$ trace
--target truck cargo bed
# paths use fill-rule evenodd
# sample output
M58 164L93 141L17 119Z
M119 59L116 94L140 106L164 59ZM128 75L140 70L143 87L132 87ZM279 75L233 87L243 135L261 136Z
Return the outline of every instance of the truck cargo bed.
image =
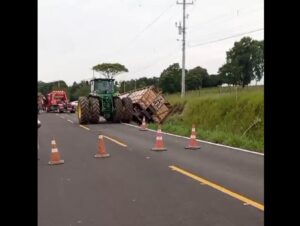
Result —
M133 111L134 120L141 124L143 117L145 117L147 122L152 121L158 123L162 123L172 111L172 107L170 103L166 99L154 86L150 86L141 89L126 93L121 94L120 97L122 99L128 96L132 100L134 112Z

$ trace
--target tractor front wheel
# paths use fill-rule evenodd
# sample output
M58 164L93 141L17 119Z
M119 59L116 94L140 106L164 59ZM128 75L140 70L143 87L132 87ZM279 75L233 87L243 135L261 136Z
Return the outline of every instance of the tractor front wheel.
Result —
M87 97L79 97L78 102L77 111L77 115L79 123L80 124L88 124L89 120L89 102Z
M97 98L91 97L89 98L90 114L90 122L93 123L99 123L100 111L99 100Z
M130 123L132 121L133 115L133 107L132 100L128 97L126 97L122 99L123 107L123 114L122 121L126 123Z

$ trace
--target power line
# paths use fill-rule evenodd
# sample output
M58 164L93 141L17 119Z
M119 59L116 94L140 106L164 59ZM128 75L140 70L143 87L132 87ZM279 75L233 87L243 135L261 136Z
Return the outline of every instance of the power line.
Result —
M240 36L246 34L254 33L265 29L263 28L259 28L261 29L258 29L242 33L237 34L235 35L229 36L224 38L211 41L197 44L193 45L188 46L191 48L192 47L200 46L213 43L221 41L232 38Z
M174 6L174 3L173 3L170 5L160 14L150 23L142 30L131 39L127 44L123 45L122 46L119 50L115 51L117 52L120 52L124 47L127 48L133 43L134 43L135 40L146 31L162 17L166 12Z
M193 43L198 42L201 40L214 40L215 38L222 37L227 37L227 35L233 34L237 32L238 31L242 31L247 29L248 28L249 30L249 26L253 24L248 24L246 23L240 26L233 27L229 27L229 29L225 27L223 28L225 29L220 29L217 31L209 33L203 33L203 35L197 36L194 33L194 36L196 37L189 41L189 43ZM259 25L258 23L257 25Z
M146 31L148 29L157 21L171 8L175 5L173 3L167 8L165 9L167 10L165 10L156 18L142 30L139 35Z
M172 57L176 54L179 53L179 50L174 50L176 51L173 51L166 55L162 57L160 57L156 59L149 64L137 70L132 72L133 73L137 73L145 70L149 68L150 68L155 65L159 62L160 62L164 59L171 57Z
M225 13L218 16L214 17L211 19L204 21L200 23L189 26L189 29L193 30L194 28L202 27L203 25L206 26L211 26L210 22L214 22L213 24L221 20L223 22L231 19L235 17L236 16L228 13ZM249 9L245 7L245 8L238 9L239 12L243 12L242 15L247 15L255 12L255 13L260 11L264 9L259 7ZM193 29L191 29L192 27Z

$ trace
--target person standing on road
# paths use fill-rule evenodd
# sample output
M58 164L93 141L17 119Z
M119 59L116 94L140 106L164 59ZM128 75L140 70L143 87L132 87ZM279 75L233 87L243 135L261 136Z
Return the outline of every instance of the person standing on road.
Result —
M41 126L41 123L39 119L38 118L38 123L37 128L38 130ZM38 143L38 152L39 150L39 141ZM38 159L39 161L39 156ZM38 139L37 140L38 142Z

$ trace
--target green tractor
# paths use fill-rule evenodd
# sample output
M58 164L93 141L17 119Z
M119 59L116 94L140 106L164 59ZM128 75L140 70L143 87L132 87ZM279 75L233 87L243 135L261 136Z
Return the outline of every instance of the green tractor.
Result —
M121 99L118 95L114 90L114 79L102 79L98 78L90 81L91 89L91 93L86 97L82 96L78 98L77 114L78 120L80 124L86 124L90 123L95 124L99 122L101 116L105 118L107 122L112 122L117 123L124 122L129 123L132 119L133 107L131 99L126 97L126 98Z

